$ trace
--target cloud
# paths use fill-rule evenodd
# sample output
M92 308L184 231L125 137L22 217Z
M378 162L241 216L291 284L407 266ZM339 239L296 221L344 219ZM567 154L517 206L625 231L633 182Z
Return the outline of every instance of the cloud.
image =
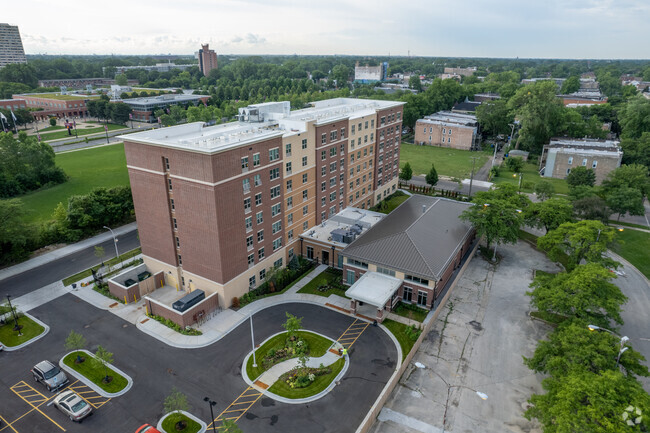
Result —
M249 33L246 36L246 40L248 44L255 45L262 44L266 42L266 39L255 34Z
M236 44L237 44L243 41L243 38L241 36L237 36L233 38L232 38L230 42Z

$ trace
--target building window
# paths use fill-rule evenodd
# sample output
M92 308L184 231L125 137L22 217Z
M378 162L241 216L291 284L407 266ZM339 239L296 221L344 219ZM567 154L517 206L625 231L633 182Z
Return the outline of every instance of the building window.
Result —
M336 171L337 169L337 162L334 162L330 164L330 173Z
M247 258L248 262L248 266L251 267L254 263L254 254L249 254Z
M282 239L280 238L273 240L273 250L276 251L277 249L281 248L282 244Z
M175 206L174 199L170 199L171 210L173 211L175 210Z
M307 148L307 139L302 139L302 148L303 150Z
M592 164L592 168L594 169L597 168L597 162L595 159Z
M410 281L418 283L423 285L428 286L429 282L428 280L407 274L406 276L405 274L405 279Z
M569 157L567 163L569 164L567 165L572 165L573 161L573 157Z
M168 179L168 188L171 192L173 188L172 185L172 180L170 179Z
M326 189L326 183L324 180L321 184L321 191L325 191Z
M329 153L330 153L330 157L332 157L336 156L337 152L337 148L335 147L331 147Z
M279 148L269 149L269 157L270 163L279 159Z
M259 153L255 153L253 156L253 167L256 167L260 165L260 155Z
M254 275L249 278L249 289L254 289L256 286L256 276Z
M371 128L374 128L375 126L375 120L373 119L371 119Z
M245 225L246 231L248 231L252 229L252 217L246 217L245 220Z
M262 204L262 195L263 194L259 193L255 195L255 200L256 206L258 206Z
M173 226L175 231L178 227L177 226L177 222L176 218L173 218Z
M167 171L171 170L170 169L169 159L165 157L164 159L165 165L166 172Z
M302 175L302 183L304 184L308 182L308 173L307 175L306 173Z
M303 231L306 231L309 227L309 223L310 222L306 221L304 222L303 223Z
M303 167L307 166L308 162L308 158L309 157L306 156L302 157L302 165Z
M422 291L418 291L418 295L417 304L424 306L428 305L427 304L427 292Z
M287 217L287 221L289 225L293 224L293 215L291 212Z
M291 209L293 205L293 202L292 197L288 197L290 198L287 198L287 209Z
M333 141L337 140L338 132L335 130L330 132L330 140Z
M326 218L326 213L324 210L322 213L321 211L320 217L321 215L321 220L325 220Z
M292 247L288 252L288 257L290 261L294 256L294 250Z
M287 180L286 185L287 192L291 192L292 190L292 180Z
M244 172L248 171L249 165L249 161L248 157L243 157L242 159L241 157L241 162L242 172Z
M348 261L348 265L349 264L360 267L366 269L368 269L368 264L364 262L349 259Z
M279 177L279 168L274 168L269 171L270 175L270 180L273 180Z
M351 134L355 134L355 125L353 125L355 124L351 125Z
M256 214L256 220L257 224L259 224L263 223L263 211L261 211Z
M582 166L585 166L585 168L587 164L587 160L585 157L582 161Z
M377 270L377 272L385 274L391 276L395 277L395 271L385 268L379 267L378 265Z
M321 206L325 206L326 204L326 197L322 197L321 200Z
M306 201L308 198L308 190L304 190L303 189L302 194L303 201Z
M322 166L321 169L321 175L324 176L326 175L326 166Z
M246 193L250 191L250 180L247 178L242 179L243 191Z
M251 208L251 199L250 197L244 199L244 208L245 212L250 212Z
M246 245L247 249L251 249L253 246L253 236L251 235L246 238Z
M283 261L283 259L281 258L277 260L273 263L274 268L278 268L282 267Z
M293 228L291 231L290 229L287 233L288 240L291 241L293 238Z
M344 139L345 138L345 134L346 130L345 128L341 128L341 139Z
M261 269L263 270L260 270L259 274L260 280L261 281L265 279L266 269Z
M336 186L336 177L332 177L330 180L330 187L332 187Z
M336 195L337 195L336 191L332 192L331 191L329 198L330 202L332 202L336 200Z
M179 266L182 266L182 258L180 254L178 254L178 262Z
M178 237L175 237L176 243L176 247L179 248L180 248L180 241Z
M365 128L363 129L368 129L368 121L365 121Z
M285 145L285 152L286 156L290 156L291 154L291 143L289 143Z
M258 242L262 242L264 239L264 230L259 230L257 234L257 240Z
M280 193L280 186L274 186L276 187L272 187L270 191L271 191L271 199L278 197L279 197Z
M313 247L309 246L308 245L306 249L307 253L307 258L311 260L313 260Z
M403 290L403 300L405 301L412 302L412 288L410 287L404 287Z
M264 247L263 247L258 250L258 260L261 260L265 258L265 251Z
M355 280L355 272L351 270L347 270L346 275L346 283L350 285L354 284Z
M292 172L292 162L287 162L285 165L286 170L287 174L291 174Z
M326 150L322 150L321 153L321 160L325 160L327 156L327 154Z
M279 214L281 210L281 204L279 203L272 205L271 211L272 217L275 216Z
M303 216L306 215L307 215L308 211L308 205L304 205L306 206L303 206Z
M255 174L257 175L254 175L254 184L256 187L261 185L261 176L259 174Z
M321 138L321 144L325 144L326 142L326 133L322 133Z

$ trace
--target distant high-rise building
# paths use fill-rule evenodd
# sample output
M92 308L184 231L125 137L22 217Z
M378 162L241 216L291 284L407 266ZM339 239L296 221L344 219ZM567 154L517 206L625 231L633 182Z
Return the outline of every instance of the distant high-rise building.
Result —
M15 63L26 63L26 58L21 39L18 27L10 25L6 23L0 23L0 67Z
M198 53L199 68L202 73L207 77L212 69L217 69L217 55L215 51L209 49L209 44L204 44L201 49Z

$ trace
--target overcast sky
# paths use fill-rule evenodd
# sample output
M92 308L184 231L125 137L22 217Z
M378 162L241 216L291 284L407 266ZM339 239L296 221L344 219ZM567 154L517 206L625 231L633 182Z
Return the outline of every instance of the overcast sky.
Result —
M364 0L211 0L116 0L105 2L70 0L55 3L48 0L15 1L3 10L1 20L19 26L26 54L191 54L199 49L201 43L207 43L219 53L252 54L295 54L408 55L422 56L556 58L650 58L650 0L412 0L408 1Z

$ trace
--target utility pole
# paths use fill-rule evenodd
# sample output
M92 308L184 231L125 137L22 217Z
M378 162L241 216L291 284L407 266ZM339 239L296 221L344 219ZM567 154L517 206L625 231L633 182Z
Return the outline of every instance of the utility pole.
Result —
M468 196L471 200L472 187L473 183L473 179L475 167L475 163L478 158L479 160L479 157L471 157L472 161L472 169L470 179L469 192Z

